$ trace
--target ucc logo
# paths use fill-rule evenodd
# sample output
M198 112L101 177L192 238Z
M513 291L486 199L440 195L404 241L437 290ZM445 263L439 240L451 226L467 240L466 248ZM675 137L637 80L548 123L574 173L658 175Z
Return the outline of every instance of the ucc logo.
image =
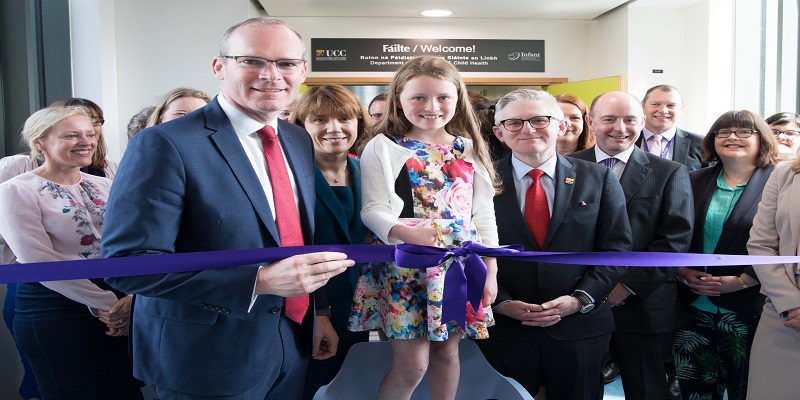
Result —
M315 50L316 57L346 57L346 50Z

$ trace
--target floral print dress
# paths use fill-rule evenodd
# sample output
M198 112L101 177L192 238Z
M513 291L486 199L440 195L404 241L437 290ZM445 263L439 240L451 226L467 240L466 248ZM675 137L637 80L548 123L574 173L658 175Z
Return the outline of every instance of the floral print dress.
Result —
M425 270L402 268L393 263L373 263L365 266L357 284L348 329L356 331L382 329L388 337L399 339L427 338L433 341L447 341L449 332L457 332L472 338L488 338L487 327L494 324L490 306L475 311L470 304L466 304L466 329L460 329L454 321L442 321L442 301L445 274L452 261ZM472 164L463 159L464 143L459 136L452 145L427 143L404 137L395 137L397 144L415 152L406 162L412 190L414 218L401 218L402 222L410 226L430 228L434 222L442 228L453 227L453 232L444 236L440 247L460 246L464 241L480 241L480 236L472 220L472 204L474 169Z

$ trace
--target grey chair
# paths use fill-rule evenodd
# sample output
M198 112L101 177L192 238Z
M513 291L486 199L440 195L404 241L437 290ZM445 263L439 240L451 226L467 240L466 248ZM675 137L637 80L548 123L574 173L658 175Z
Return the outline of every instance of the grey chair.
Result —
M376 399L380 382L388 371L391 363L391 345L387 342L369 342L359 343L351 347L339 372L331 382L318 390L313 400L337 400ZM535 400L517 381L501 375L487 362L477 345L471 340L462 340L460 344L460 355L461 371L456 400ZM428 381L426 375L411 397L412 400L429 400Z

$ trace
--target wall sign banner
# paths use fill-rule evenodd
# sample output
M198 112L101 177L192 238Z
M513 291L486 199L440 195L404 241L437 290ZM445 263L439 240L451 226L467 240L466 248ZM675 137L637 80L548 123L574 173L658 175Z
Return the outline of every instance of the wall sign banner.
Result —
M311 38L312 51L311 70L315 72L393 72L407 61L421 55L441 56L451 62L462 72L545 72L544 40L498 40L468 39L319 39Z

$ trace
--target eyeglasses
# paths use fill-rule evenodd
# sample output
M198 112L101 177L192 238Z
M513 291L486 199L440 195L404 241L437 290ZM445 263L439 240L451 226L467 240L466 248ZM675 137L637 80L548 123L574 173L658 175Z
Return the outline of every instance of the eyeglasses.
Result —
M753 134L759 132L751 129L744 129L735 131L727 129L722 129L717 131L713 132L716 137L723 138L727 138L734 134L739 138L743 139L751 137Z
M800 131L794 130L792 130L780 131L776 129L772 129L773 134L776 138L780 136L782 134L788 139L793 140L799 136L800 136Z
M536 116L526 120L520 119L509 119L501 121L499 125L501 125L507 130L513 132L520 131L523 127L525 122L528 122L532 128L541 129L548 127L551 119L560 120L556 118L551 116Z
M105 120L101 118L91 118L92 125L95 126L101 126L104 124Z
M260 71L268 67L269 63L274 63L277 70L282 73L289 74L300 71L306 60L298 59L291 59L269 60L264 58L252 56L239 56L219 55L223 58L235 60L238 66L246 70L255 71Z

